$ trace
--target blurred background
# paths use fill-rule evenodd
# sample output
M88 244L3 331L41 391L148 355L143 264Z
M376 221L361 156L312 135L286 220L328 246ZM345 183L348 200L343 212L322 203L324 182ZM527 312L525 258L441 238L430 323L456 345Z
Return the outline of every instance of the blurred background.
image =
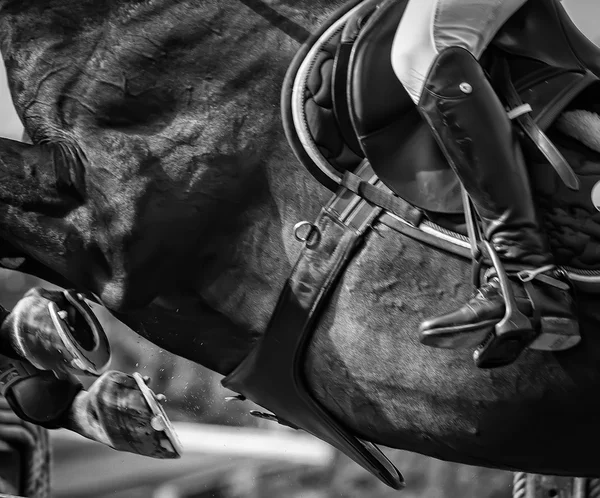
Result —
M164 461L120 453L71 433L53 430L51 436L54 458L52 480L53 498L322 498L397 497L399 493L389 489L338 452L308 435L253 418L247 412L254 407L251 403L227 402L224 397L232 394L220 386L220 376L186 360L176 357L146 341L101 310L100 317L109 335L114 355L111 368L130 373L137 371L153 378L151 388L167 396L166 410L174 421L184 447L182 460ZM448 463L403 451L385 450L404 474L409 487L400 494L405 498L507 498L512 496L512 473ZM582 30L596 43L600 44L600 0L563 0L564 4ZM7 308L12 307L27 289L37 285L51 286L32 277L0 269L0 302ZM20 140L24 129L11 104L4 67L0 64L0 136Z

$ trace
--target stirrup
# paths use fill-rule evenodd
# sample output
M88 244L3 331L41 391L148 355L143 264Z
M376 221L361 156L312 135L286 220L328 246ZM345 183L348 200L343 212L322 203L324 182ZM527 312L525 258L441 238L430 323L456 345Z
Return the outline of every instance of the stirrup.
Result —
M539 316L539 332L537 336L527 348L542 351L562 351L570 349L577 345L581 340L578 322L566 317ZM522 283L529 298L533 302L535 302L535 295L537 291L531 282L535 279L545 285L554 287L562 291L567 292L571 291L571 286L568 282L568 277L564 271L556 268L553 264L549 267L543 267L532 271L526 270L518 272L517 276ZM562 274L562 279L556 276L548 275L547 271L554 269L556 274Z
M525 347L533 340L535 333L532 323L526 315L519 311L517 305L511 285L503 265L495 249L489 241L484 240L483 242L495 268L505 306L505 314L501 321L495 325L494 330L488 337L473 353L474 362L478 368L492 368L510 364L517 358Z
M503 265L492 244L480 237L479 230L469 197L463 185L461 190L466 222L471 248L472 256L476 262L479 258L480 254L477 244L478 239L482 240L492 260L492 263L496 270L505 306L505 313L503 319L495 325L494 330L476 349L472 355L477 368L492 368L510 363L516 359L526 345L524 336L527 336L526 342L530 342L533 337L527 337L534 334L530 320L522 313L518 309L511 285Z

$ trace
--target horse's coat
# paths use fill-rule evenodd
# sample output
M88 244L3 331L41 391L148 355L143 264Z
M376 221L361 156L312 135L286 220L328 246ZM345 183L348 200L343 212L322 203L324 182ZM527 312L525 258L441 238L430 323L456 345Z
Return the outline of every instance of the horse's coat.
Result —
M313 219L330 194L300 168L286 144L279 117L279 90L286 69L299 44L244 5L233 0L197 1L0 0L0 41L16 108L35 146L0 140L0 236L81 288L94 292L125 322L156 344L226 375L245 357L262 333L301 245L291 235L295 222ZM382 226L376 226L348 268L315 335L307 359L306 376L318 399L348 426L372 441L455 461L553 474L598 475L599 459L592 450L600 443L598 390L600 385L597 297L580 296L583 344L574 350L557 355L528 352L513 366L485 372L472 366L469 352L433 350L417 343L417 325L424 317L445 312L469 294L469 262L427 248ZM311 32L341 1L272 2L274 10Z

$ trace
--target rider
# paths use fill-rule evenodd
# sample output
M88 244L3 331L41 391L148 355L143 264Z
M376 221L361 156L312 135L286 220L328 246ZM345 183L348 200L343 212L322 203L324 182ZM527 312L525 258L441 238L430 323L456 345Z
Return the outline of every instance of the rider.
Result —
M410 0L395 36L391 57L394 72L413 100L422 116L430 127L443 153L465 189L481 221L482 237L491 244L505 267L520 311L531 319L535 309L536 325L517 332L510 348L492 366L499 366L513 362L540 329L550 333L559 329L578 336L579 328L570 287L562 282L534 206L524 157L505 109L477 61L499 29L528 0ZM420 326L421 342L432 346L457 348L473 345L473 338L483 338L504 317L505 303L497 273L491 269L486 272L483 284L469 301L453 312L424 321ZM518 276L534 276L527 288ZM491 255L484 250L484 263L489 264Z

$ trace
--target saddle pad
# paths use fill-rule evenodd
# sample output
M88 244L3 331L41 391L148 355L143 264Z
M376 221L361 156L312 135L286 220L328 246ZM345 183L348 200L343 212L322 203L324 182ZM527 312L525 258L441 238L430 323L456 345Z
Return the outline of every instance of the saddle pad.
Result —
M348 53L351 51L352 39L341 39L347 25L355 25L357 34L362 24L362 19L375 9L380 0L353 0L346 4L345 9L330 19L304 44L295 57L287 72L282 88L282 119L287 138L296 156L317 180L332 191L337 190L345 171L355 171L365 156L357 147L356 139L349 145L344 137L348 138L348 134L353 128L346 109L347 101L341 94L340 87L345 87L342 74L347 72ZM334 96L334 81L337 89ZM340 75L336 78L333 73Z

